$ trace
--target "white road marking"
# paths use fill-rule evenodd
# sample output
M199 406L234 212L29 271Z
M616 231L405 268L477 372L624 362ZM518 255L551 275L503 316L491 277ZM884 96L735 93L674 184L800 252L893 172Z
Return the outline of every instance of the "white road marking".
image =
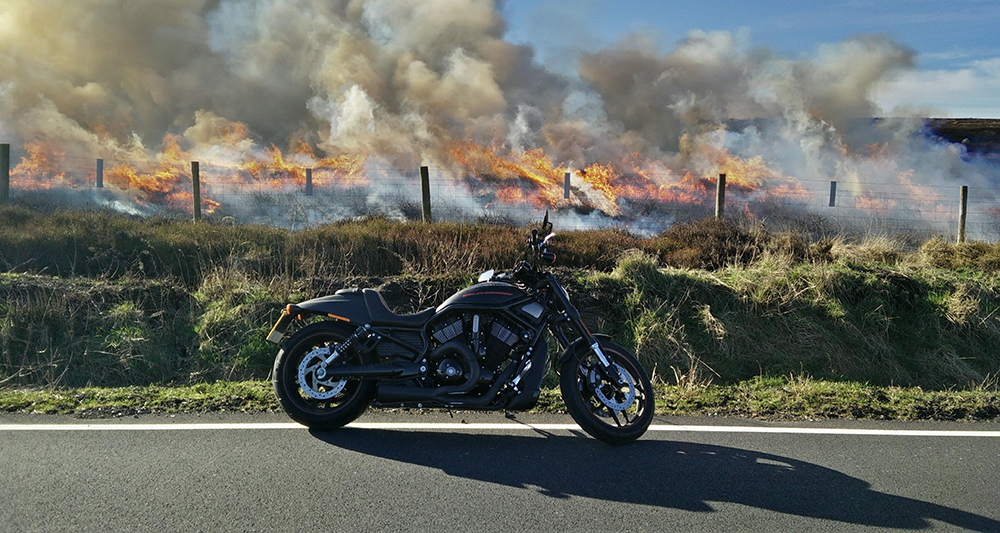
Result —
M974 430L910 430L809 427L743 426L677 425L652 425L647 430L653 432L738 433L877 436L954 437L979 437L1000 438L1000 431ZM0 424L0 432L39 431L155 431L227 430L266 429L307 429L296 423L175 423L139 424L107 422L82 424ZM362 422L349 424L348 428L392 430L483 431L579 431L580 427L575 424L480 423L370 423Z

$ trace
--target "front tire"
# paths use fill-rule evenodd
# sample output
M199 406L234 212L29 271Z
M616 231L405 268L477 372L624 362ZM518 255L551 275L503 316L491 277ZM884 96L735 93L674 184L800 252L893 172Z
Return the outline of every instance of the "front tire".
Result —
M579 350L568 358L561 368L560 381L561 392L568 411L576 422L590 435L609 444L623 444L635 441L648 429L654 415L655 401L651 383L646 373L637 360L627 349L605 338L600 340L601 349L609 360L615 364L627 383L619 388L601 374L598 357L587 347Z
M272 383L280 406L293 420L314 429L334 429L345 425L358 418L372 401L375 394L375 382L371 380L343 380L336 382L315 380L313 385L302 386L299 379L300 367L307 358L317 360L324 355L328 355L354 332L349 325L326 321L312 324L295 333L286 343L275 359L272 375ZM355 348L351 348L334 361L333 365L359 365L367 362Z

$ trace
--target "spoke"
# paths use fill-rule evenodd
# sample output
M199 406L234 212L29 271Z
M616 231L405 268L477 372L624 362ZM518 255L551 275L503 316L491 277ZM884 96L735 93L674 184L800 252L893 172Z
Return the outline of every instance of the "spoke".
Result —
M597 397L591 397L590 404L591 410L595 415L600 416L603 411L607 410L607 408Z
M608 410L616 424L620 427L622 427L622 423L619 420L617 416L615 411L609 407Z

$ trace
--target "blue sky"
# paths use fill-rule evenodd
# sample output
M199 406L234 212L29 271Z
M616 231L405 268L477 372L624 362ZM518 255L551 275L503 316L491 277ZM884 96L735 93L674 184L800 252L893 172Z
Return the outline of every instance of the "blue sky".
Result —
M594 51L610 46L629 34L638 33L653 38L666 53L692 30L729 32L750 49L762 48L789 58L807 58L816 54L818 47L860 34L884 34L917 52L917 67L882 85L872 97L888 114L900 107L933 108L940 116L1000 118L1000 0L890 0L874 1L852 0L806 1L759 0L740 3L718 0L686 2L652 0L617 2L590 0L509 0L502 8L509 24L508 39L517 43L530 43L536 48L540 62L562 73L573 72L579 50Z

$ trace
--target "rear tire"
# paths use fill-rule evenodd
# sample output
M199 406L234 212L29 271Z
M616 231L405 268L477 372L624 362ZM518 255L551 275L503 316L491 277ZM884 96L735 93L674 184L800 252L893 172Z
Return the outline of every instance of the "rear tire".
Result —
M586 432L595 438L610 444L623 444L635 441L648 429L654 415L655 401L651 383L646 373L637 360L627 349L607 339L600 339L602 350L610 361L618 366L620 372L627 376L628 385L619 388L600 375L598 358L588 347L571 356L561 367L560 386L563 399L571 416Z
M272 375L272 382L278 402L290 418L308 427L318 429L334 429L345 425L358 418L374 399L376 384L371 380L344 380L334 383L321 384L316 386L322 397L329 394L330 398L318 399L313 397L299 384L299 367L305 357L317 358L316 350L328 350L327 355L353 334L354 327L348 325L328 321L312 324L295 333L286 343L275 359ZM369 362L355 348L351 348L335 360L331 365L364 364Z

